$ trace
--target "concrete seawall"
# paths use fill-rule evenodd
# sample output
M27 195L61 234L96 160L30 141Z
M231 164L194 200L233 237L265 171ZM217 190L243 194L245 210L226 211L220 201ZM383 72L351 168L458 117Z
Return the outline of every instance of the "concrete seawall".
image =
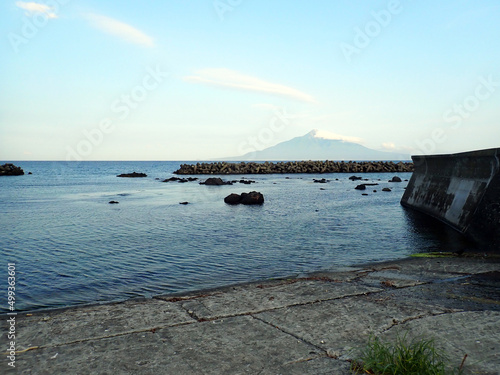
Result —
M480 244L494 250L500 250L500 148L461 153L442 155L412 156L415 170L400 204L412 208L441 220Z

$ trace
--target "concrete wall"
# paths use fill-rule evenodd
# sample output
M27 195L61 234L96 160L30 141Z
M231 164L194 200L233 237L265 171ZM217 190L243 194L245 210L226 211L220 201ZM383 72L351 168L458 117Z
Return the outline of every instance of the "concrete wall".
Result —
M401 205L415 209L434 217L446 223L482 245L500 251L500 148L455 154L443 155L413 156L415 170L401 201Z

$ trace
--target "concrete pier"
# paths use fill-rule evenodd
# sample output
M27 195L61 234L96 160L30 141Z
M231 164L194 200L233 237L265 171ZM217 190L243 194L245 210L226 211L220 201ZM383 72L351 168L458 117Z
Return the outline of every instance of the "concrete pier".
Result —
M480 244L494 250L500 250L500 148L461 153L442 155L412 156L415 170L403 197L401 201L402 205L415 209L443 221Z
M500 264L498 258L482 257L459 257L455 258L414 258L400 261L368 265L286 279L265 281L173 296L160 296L153 299L131 300L119 303L28 313L18 313L16 317L15 368L9 366L5 351L8 347L5 338L8 327L6 316L0 322L2 354L0 374L97 374L156 374L195 375L272 374L303 375L350 374L350 359L355 358L372 333L384 340L394 342L397 335L434 338L437 347L443 349L449 356L449 366L458 369L465 355L464 374L500 375Z

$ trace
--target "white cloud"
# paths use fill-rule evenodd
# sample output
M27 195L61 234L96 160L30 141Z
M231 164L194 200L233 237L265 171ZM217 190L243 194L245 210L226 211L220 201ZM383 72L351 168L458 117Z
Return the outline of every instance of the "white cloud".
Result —
M196 71L195 75L183 77L184 79L191 82L200 83L218 86L229 87L245 90L262 92L280 95L307 102L314 102L314 98L310 95L293 88L284 85L268 82L256 77L250 76L231 70L223 68L214 68L210 69L204 69Z
M16 1L16 6L26 11L26 15L30 16L36 14L44 14L49 18L58 18L56 14L54 13L54 9L48 5L34 2L30 2Z
M394 143L390 142L385 142L387 143L382 143L382 148L388 150L394 150L396 149L396 145Z
M154 43L152 38L141 31L127 24L109 17L91 13L84 16L91 22L91 24L95 27L100 30L120 38L128 42L150 47L154 47Z
M384 150L394 152L406 153L411 154L416 150L415 148L403 145L397 145L392 142L386 142L381 144L381 148Z
M340 135L329 131L315 129L308 134L311 134L313 137L317 138L333 140L338 140L355 143L362 143L364 139L357 137Z

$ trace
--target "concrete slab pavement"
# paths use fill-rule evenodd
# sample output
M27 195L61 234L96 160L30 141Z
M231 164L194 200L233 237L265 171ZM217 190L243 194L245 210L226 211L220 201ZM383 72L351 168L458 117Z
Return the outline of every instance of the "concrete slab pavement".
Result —
M413 335L423 334L436 339L436 344L449 352L451 365L459 366L464 354L468 355L465 364L466 373L500 375L500 260L496 258L417 258L355 267L337 272L326 272L281 280L272 280L186 294L102 305L18 314L16 322L16 367L12 370L4 354L0 369L1 373L36 374L349 374L349 361L372 333L391 340L403 332ZM6 317L1 322L2 348L6 348Z

